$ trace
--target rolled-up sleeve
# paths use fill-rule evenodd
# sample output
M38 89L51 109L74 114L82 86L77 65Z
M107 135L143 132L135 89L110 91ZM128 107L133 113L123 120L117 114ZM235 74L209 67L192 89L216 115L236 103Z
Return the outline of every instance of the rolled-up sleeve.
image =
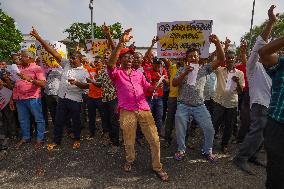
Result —
M36 69L35 73L37 81L38 80L46 81L45 73L43 69L42 68L37 68L39 69Z
M247 75L250 75L252 70L255 68L256 64L259 60L259 56L258 52L260 48L261 48L267 44L263 39L261 36L258 36L256 40L255 44L252 50L246 66L247 70Z
M271 67L267 68L267 67L265 68L267 73L270 77L273 77L273 74L280 70L283 70L284 68L284 57L279 57L278 62L277 64Z

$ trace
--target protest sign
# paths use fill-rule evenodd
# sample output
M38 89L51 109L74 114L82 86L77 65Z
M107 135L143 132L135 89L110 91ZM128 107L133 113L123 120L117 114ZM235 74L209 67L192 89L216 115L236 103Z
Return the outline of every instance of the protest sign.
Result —
M7 88L3 87L4 88L0 89L0 109L2 110L9 102L11 98L12 94L12 90L11 90Z
M20 71L17 65L15 64L11 64L13 65L8 65L6 69L11 75L11 79L12 81L16 81L20 79L20 76L19 78L18 73L20 73Z
M237 85L233 80L232 78L235 76L235 72L229 72L227 79L225 90L226 91L232 93L235 89L236 91Z
M87 40L86 41L87 53L89 58L92 59L96 56L103 56L105 52L108 48L108 40L106 39L89 39ZM118 42L119 41L115 39L114 42L116 46Z
M57 67L60 65L54 57L45 50L39 42L36 42L37 55L40 59L42 64L48 67L52 68ZM63 44L63 43L56 41L46 41L52 48L56 49L56 50L63 58L67 58L67 54L66 45Z
M35 55L36 53L36 49L37 51L35 42L27 41L23 41L21 45L21 50L28 50L34 53Z
M194 45L196 47L200 49L201 54L200 58L207 58L209 55L209 49L210 45L209 40L209 36L212 31L213 20L194 20L192 21L185 21L165 22L161 22L157 24L157 35L160 39L157 44L157 56L160 58L184 58L186 51L190 45Z

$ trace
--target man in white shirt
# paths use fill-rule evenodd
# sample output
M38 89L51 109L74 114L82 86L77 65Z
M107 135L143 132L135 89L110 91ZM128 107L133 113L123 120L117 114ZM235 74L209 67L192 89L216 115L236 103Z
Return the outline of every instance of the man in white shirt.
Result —
M213 100L214 100L214 105L212 119L215 131L215 135L217 135L219 130L220 125L224 118L224 129L222 138L221 143L221 149L223 153L228 153L228 145L230 138L232 134L233 128L234 123L237 117L238 95L242 92L244 85L244 76L243 72L235 68L236 56L235 52L230 49L225 52L225 56L226 58L225 62L227 67L220 67L213 72L216 74L217 82L215 93Z
M81 111L82 101L83 103L82 94L84 93L84 89L88 89L89 85L86 80L89 76L87 71L81 63L82 56L80 53L76 52L71 55L69 60L65 59L54 49L50 45L44 41L34 28L30 34L36 38L40 42L47 52L48 52L60 63L63 68L63 71L59 86L58 96L59 98L57 106L55 121L54 132L54 136L53 143L48 145L48 150L51 150L57 147L61 144L64 122L70 117L68 116L71 112L71 117L75 140L73 145L73 149L77 149L80 148L81 121L80 117Z
M250 170L246 162L249 161L255 164L264 166L264 164L258 160L257 156L264 139L263 137L263 133L267 120L268 107L270 102L272 81L262 64L259 61L259 55L258 53L259 49L266 45L273 25L276 21L275 16L273 13L273 7L271 7L268 12L269 20L265 28L261 34L257 39L250 56L247 65L247 76L249 84L250 103L251 111L251 124L249 133L246 136L240 148L233 161L235 165L245 172L249 174L253 174Z

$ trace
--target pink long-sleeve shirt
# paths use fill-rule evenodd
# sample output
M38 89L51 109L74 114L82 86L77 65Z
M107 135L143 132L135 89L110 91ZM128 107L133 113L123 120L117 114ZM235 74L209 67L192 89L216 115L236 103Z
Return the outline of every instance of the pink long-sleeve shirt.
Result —
M150 108L146 100L145 94L151 85L147 82L145 77L142 72L133 69L130 75L127 74L127 72L120 68L112 68L108 67L108 73L111 79L114 83L116 87L118 99L118 110L123 109L125 109L131 111L150 110Z

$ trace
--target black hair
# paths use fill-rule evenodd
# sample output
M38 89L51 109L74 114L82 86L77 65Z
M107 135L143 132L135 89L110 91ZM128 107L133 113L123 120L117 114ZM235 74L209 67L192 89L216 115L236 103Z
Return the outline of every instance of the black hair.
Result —
M160 58L156 57L154 57L153 60L153 64L162 64L162 60Z
M198 52L199 56L201 54L200 51L200 50L194 42L193 44L191 44L188 48L186 52L186 57L189 53L194 52L196 52L194 51Z

